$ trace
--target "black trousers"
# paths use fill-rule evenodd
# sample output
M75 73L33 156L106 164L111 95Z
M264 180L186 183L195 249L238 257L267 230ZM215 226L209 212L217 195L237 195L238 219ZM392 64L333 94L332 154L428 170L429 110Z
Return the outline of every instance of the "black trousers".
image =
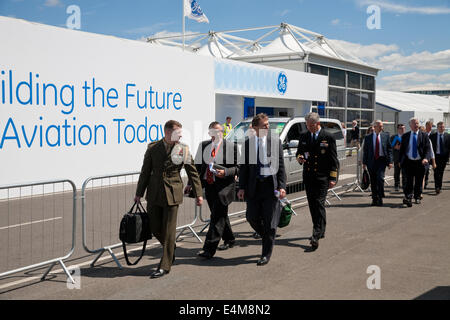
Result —
M219 198L216 190L212 187L206 186L206 199L211 212L209 229L207 233L203 248L203 250L208 252L214 255L216 251L220 241L222 239L226 242L234 241L235 237L233 233L228 215L228 205L223 205Z
M421 160L414 160L406 159L404 163L405 170L406 176L406 185L404 189L404 193L406 198L412 199L414 196L414 199L419 199L422 193L422 185L424 177L425 169L423 164Z
M275 241L276 231L280 217L280 205L278 199L274 194L274 186L272 176L261 182L257 180L256 184L255 197L247 199L246 219L254 230L262 237L262 256L271 257Z
M400 187L400 185L404 188L406 184L406 176L404 168L401 168L400 166L400 162L394 162L394 175L395 187ZM400 182L400 175L401 177L401 185Z
M427 185L428 185L429 175L431 165L429 164L428 164L424 166L424 184Z
M436 164L436 169L434 170L435 188L436 189L441 189L442 187L442 182L444 173L447 163L447 159L438 154L437 153L435 158Z
M325 206L326 198L328 190L329 182L328 177L324 177L310 176L305 174L303 177L308 203L313 224L313 232L312 236L316 239L320 239L320 237L325 235L326 225L326 213Z
M371 182L372 200L381 200L384 194L384 182L386 165L386 161L385 157L381 157L377 159L379 160L374 160L374 166L368 169L370 176Z

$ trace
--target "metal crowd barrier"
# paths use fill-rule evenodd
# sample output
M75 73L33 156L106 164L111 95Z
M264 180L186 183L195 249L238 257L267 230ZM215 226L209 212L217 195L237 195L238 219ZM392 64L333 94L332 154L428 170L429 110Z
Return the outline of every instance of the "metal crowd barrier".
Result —
M71 180L54 180L33 183L0 186L0 246L1 250L0 269L0 278L16 273L50 265L41 278L43 281L54 266L59 263L71 282L76 283L63 262L73 254L75 246L76 220L76 186ZM71 241L70 250L66 245ZM71 213L71 218L66 217Z
M351 188L353 192L357 189L364 192L360 187L359 183L360 179L361 164L359 160L360 156L360 149L355 147L351 148L343 148L339 150L338 155L342 155L339 159L340 167L340 178L337 185L333 189L329 189L326 202L329 206L331 198L335 198L341 201L342 199L338 194L348 192ZM295 204L300 201L307 201L306 195L299 196L300 192L304 191L302 180L290 182L287 186L287 198L291 203L293 209L308 203ZM242 216L246 211L246 202L237 199L229 205L229 218ZM210 220L206 218L210 213L209 207L205 204L198 208L198 215L201 222L206 223L199 232L199 233L203 232L209 225ZM300 167L301 175L303 167ZM297 215L295 211L293 215Z
M109 253L119 268L123 268L112 250L122 246L122 244L119 239L119 232L120 222L124 214L132 207L140 171L111 175L107 175L91 177L84 181L82 188L82 241L84 249L89 253L97 255L91 264L91 268L105 252ZM192 208L195 204L195 199L188 198L184 198L178 210L177 226L176 230L179 231L176 240L188 229L201 243L202 241L192 227L197 221L197 211Z

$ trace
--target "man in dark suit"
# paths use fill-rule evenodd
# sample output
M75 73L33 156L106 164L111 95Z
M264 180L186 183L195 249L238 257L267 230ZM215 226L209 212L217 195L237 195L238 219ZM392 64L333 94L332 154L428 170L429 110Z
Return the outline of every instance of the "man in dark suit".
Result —
M328 190L334 187L336 183L338 173L339 165L335 138L320 125L320 118L318 114L314 112L310 112L305 117L306 124L308 131L300 134L298 149L296 153L297 161L304 166L303 171L303 181L305 188L313 224L313 230L310 242L312 250L316 250L319 245L319 239L325 237L326 223L326 216L325 203Z
M403 169L400 166L400 151L401 141L406 129L404 124L397 124L397 134L390 137L390 141L393 151L394 171L394 175L395 191L399 191L400 183L400 175L401 177L401 185L403 189L406 184L406 176Z
M436 167L434 171L435 186L435 190L437 195L441 192L443 176L444 174L445 168L449 159L450 145L450 135L445 132L445 128L444 123L441 121L437 123L437 132L430 134L430 140L432 143L433 150L435 155Z
M419 122L417 118L411 118L409 122L411 130L403 135L400 150L400 159L402 168L404 168L407 178L406 185L404 189L405 198L403 199L403 203L410 207L412 206L412 198L414 197L416 204L420 204L421 200L420 200L422 192L422 186L425 170L425 165L427 165L431 156L431 148L430 141L427 134L419 130Z
M238 155L237 145L233 142L229 142L223 139L223 128L220 123L215 121L209 125L209 133L211 139L200 143L195 159L196 167L201 179L202 185L205 189L205 194L211 213L210 223L209 228L202 251L197 254L200 256L209 259L213 257L217 248L220 250L225 250L234 246L235 242L235 237L232 230L228 215L228 205L235 200L235 189L236 177L240 171L237 163ZM224 241L224 244L218 247L221 237ZM215 169L214 165L221 166ZM211 163L213 166L212 171L210 167Z
M255 116L252 121L252 127L256 134L245 140L243 147L239 178L239 187L238 198L242 200L246 197L247 205L246 216L247 220L252 227L262 238L262 253L260 258L257 263L258 266L266 265L269 261L272 253L275 240L276 230L279 222L281 210L279 202L276 193L279 193L280 200L286 196L286 174L284 164L282 145L278 135L273 131L269 130L269 120L266 114L260 113Z
M175 259L175 241L178 206L183 202L183 183L180 174L181 169L184 168L193 186L193 191L196 198L196 203L199 207L203 203L201 183L191 155L187 146L180 143L182 125L178 122L174 120L169 120L164 127L164 138L156 142L150 143L145 154L143 163L136 190L135 202L139 202L146 191L147 209L150 219L151 230L163 247L163 254L158 269L151 274L151 278L158 278L168 274Z
M376 120L374 124L374 132L365 137L363 153L363 169L368 169L371 181L372 201L372 206L383 206L382 198L384 194L384 186L385 170L388 165L390 170L393 165L392 149L388 133L382 132L383 128L383 122L380 120Z

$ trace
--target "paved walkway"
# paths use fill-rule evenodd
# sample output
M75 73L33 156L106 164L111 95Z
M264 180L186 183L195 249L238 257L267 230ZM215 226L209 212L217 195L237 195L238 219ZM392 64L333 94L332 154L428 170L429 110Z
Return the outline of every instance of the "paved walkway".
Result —
M293 218L289 226L278 230L278 235L272 258L268 265L261 267L255 266L261 251L260 241L252 238L252 230L246 222L239 222L233 226L237 236L238 246L226 251L218 251L216 257L208 261L197 258L195 254L202 246L194 237L185 238L178 243L177 259L170 274L160 279L149 279L149 274L157 265L161 252L160 247L151 247L137 267L125 267L120 271L109 257L93 269L84 263L81 268L81 289L67 289L65 275L61 273L53 275L46 281L12 278L0 281L0 299L210 299L413 299L417 298L450 299L450 174L447 169L443 192L438 197L430 190L426 190L422 204L407 208L401 204L402 195L393 191L393 187L387 187L384 207L371 207L368 193L351 192L342 197L342 201L333 198L327 212L328 217L326 238L320 241L320 248L315 252L307 252L312 225L307 206L297 209L298 216ZM368 290L367 285L368 267L374 265L380 268L380 289ZM43 271L28 273L39 276ZM121 262L126 265L122 257Z

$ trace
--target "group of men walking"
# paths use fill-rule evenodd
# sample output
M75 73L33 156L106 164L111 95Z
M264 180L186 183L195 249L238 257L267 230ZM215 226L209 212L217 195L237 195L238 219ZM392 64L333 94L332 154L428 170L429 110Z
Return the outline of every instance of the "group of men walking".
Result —
M267 114L257 114L252 121L253 134L241 142L241 153L235 142L223 139L224 126L217 122L212 122L208 127L211 140L203 141L198 147L194 162L187 146L179 142L182 135L182 124L173 120L167 122L164 127L165 135L163 139L149 144L144 159L134 201L140 201L145 193L152 232L162 245L163 255L157 269L151 274L151 278L158 278L168 274L175 259L175 241L177 212L184 193L196 198L196 205L201 206L203 202L202 187L211 212L210 225L203 248L197 255L210 260L218 250L225 250L233 247L236 241L228 216L228 205L236 198L247 201L246 218L252 228L262 237L262 252L257 262L258 266L266 265L270 260L275 242L276 231L280 218L281 209L279 200L286 197L286 174L283 156L283 146L277 134L269 129L269 120ZM339 165L334 137L321 127L319 115L311 112L305 116L308 131L301 134L297 154L297 161L304 166L303 174L313 225L313 230L310 240L312 252L318 248L320 239L325 237L326 219L325 205L327 190L335 185L337 177ZM184 166L189 182L184 191L180 171ZM219 247L221 238L225 242Z
M419 121L416 117L409 120L410 131L405 133L405 127L402 123L397 126L397 135L390 138L388 133L383 132L383 123L379 120L375 121L374 132L365 137L363 151L363 168L368 170L370 175L372 196L372 206L383 206L384 188L384 178L386 166L390 169L394 166L395 191L398 191L400 186L400 174L402 177L402 186L404 195L403 204L412 207L413 198L416 205L421 203L423 188L425 184L425 177L428 173L431 163L434 170L436 196L441 192L444 170L449 159L450 137L445 131L444 122L438 122L436 132L431 133L432 123L427 121L428 130L424 131L419 130Z

